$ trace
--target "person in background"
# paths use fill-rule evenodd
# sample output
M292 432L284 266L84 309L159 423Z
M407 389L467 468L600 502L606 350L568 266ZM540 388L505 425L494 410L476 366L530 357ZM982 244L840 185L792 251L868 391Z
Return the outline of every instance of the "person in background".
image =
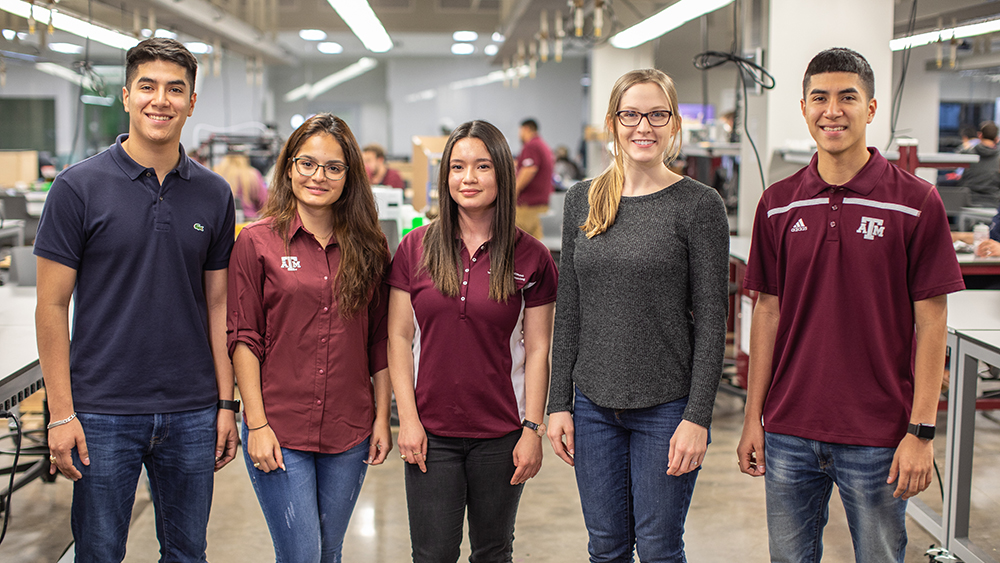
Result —
M388 280L391 288L389 319L389 365L400 421L398 441L404 468L413 560L417 563L455 563L459 556L467 510L472 561L499 562L512 560L514 525L523 484L537 473L541 467L544 406L548 385L549 359L557 274L551 255L543 244L514 226L515 170L508 144L497 127L483 121L467 121L452 132L443 151L438 182L440 216L429 225L410 232L399 245Z
M674 81L657 69L634 70L620 77L612 89L605 124L615 145L613 164L595 179L574 185L566 195L553 353L548 436L557 455L574 467L587 529L591 561L632 561L634 550L643 563L685 561L683 531L697 476L710 442L709 429L725 351L728 292L729 227L723 202L712 188L673 172L666 166L679 152L681 124Z
M241 154L227 154L219 164L214 167L214 171L223 177L229 184L236 200L241 206L245 220L250 221L255 220L267 200L267 189L261 173L251 165L248 156Z
M957 152L967 151L976 145L981 141L978 139L976 127L967 124L960 127L959 134L961 142L957 150Z
M759 292L751 324L749 376L743 433L736 452L742 473L764 478L771 561L818 561L822 556L822 537L834 484L845 506L857 562L904 562L907 500L925 490L932 480L937 407L945 365L947 294L964 288L943 204L934 186L892 165L874 148L866 146L866 128L876 115L874 74L866 59L851 49L835 48L818 53L804 73L801 111L818 150L807 167L766 189L758 205L744 287Z
M554 168L554 178L561 187L559 189L564 191L574 183L583 177L578 166L569 157L569 151L566 146L561 145L556 148Z
M980 125L978 136L980 142L959 152L970 154L975 154L979 156L979 162L968 165L958 182L959 186L969 187L971 191L971 202L973 206L982 207L997 207L1000 203L1000 146L997 146L998 128L993 121L985 121Z
M242 439L246 466L273 539L276 560L339 562L346 530L369 464L381 464L392 447L390 425L391 390L386 359L387 287L382 283L390 258L355 138L344 121L326 112L307 119L289 138L279 156L270 196L261 220L241 230L233 252L229 287L228 344L245 408Z
M180 141L182 128L194 110L197 60L179 41L152 37L127 51L123 102L130 128L110 148L61 172L56 178L46 200L34 248L38 260L36 325L39 355L52 422L47 425L51 467L74 481L71 523L77 561L123 561L139 471L145 466L151 489L162 561L205 562L206 533L213 493L214 473L234 458L237 445L233 375L225 346L227 268L234 239L235 215L232 193L222 178L187 158ZM74 306L72 341L68 321L71 296Z
M542 239L543 233L540 216L548 211L549 199L554 190L553 180L554 160L551 150L538 134L538 123L533 119L526 119L520 124L519 137L522 143L522 149L517 158L516 185L517 206L516 211L516 225L537 239Z
M377 144L370 144L364 147L362 154L365 168L371 185L381 185L388 186L399 189L405 189L405 183L399 173L386 165L384 148Z

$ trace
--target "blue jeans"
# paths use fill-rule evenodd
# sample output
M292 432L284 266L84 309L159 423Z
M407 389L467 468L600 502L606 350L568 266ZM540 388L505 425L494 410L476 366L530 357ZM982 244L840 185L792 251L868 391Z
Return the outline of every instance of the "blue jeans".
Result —
M90 460L89 467L81 463L77 451L73 449L73 461L83 477L74 483L71 522L75 543L76 561L123 561L137 483L142 467L146 466L156 518L156 532L163 562L205 562L206 533L213 492L215 453L217 430L217 408L213 406L205 409L166 414L136 415L114 415L77 413L85 434Z
M893 562L903 563L906 543L905 514L907 501L892 497L897 484L886 484L895 449L826 443L782 434L765 433L766 474L765 481L770 553L772 562L819 562L822 556L822 539L823 529L828 520L828 505L833 485L837 485L845 508L857 563Z
M649 408L618 410L597 406L577 389L575 396L574 422L575 432L575 470L585 522L589 535L588 547L592 563L633 562L633 548L643 563L685 562L683 538L684 525L699 469L680 476L667 476L669 442L683 415L687 402L687 397Z
M421 473L417 465L406 464L405 481L413 561L417 563L438 563L457 562L460 554L466 508L468 512L471 563L510 563L512 559L514 523L523 485L510 485L515 470L512 453L523 432L518 430L499 438L478 439L443 437L428 433L427 473Z
M274 546L276 563L340 563L343 541L366 474L369 439L364 440L347 451L337 454L326 454L281 448L286 471L279 469L266 473L253 467L253 462L244 448L244 456L250 478L266 520ZM242 442L248 444L248 429L243 423Z

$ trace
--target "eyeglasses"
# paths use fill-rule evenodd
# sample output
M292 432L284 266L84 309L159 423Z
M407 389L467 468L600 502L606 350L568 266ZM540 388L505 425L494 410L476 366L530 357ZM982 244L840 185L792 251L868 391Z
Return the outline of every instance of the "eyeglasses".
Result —
M340 181L346 174L348 167L346 164L336 163L321 165L308 158L302 157L292 158L296 171L303 176L312 177L316 172L320 168L324 169L324 175L326 179L333 181Z
M650 126L655 127L662 127L667 125L672 117L673 113L667 110L658 110L646 113L629 110L615 112L621 124L626 127L633 127L638 126L642 118L646 118Z

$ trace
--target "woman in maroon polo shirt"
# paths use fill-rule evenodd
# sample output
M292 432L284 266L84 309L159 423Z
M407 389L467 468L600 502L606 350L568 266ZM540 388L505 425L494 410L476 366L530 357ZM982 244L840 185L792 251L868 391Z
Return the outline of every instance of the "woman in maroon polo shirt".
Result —
M228 345L245 408L242 435L246 465L272 536L277 561L339 561L343 539L368 464L381 464L392 446L389 419L391 394L385 348L388 295L382 280L390 258L357 143L347 124L331 114L319 114L307 120L291 135L280 153L263 219L241 230L232 254L229 278Z
M552 257L544 245L514 225L515 171L510 149L500 130L487 122L473 120L456 128L443 151L438 184L440 219L409 234L400 242L390 274L389 351L390 372L400 418L399 447L406 464L405 477L413 559L416 563L458 561L466 509L473 561L511 561L514 521L523 484L538 472L542 459L543 414L548 384L548 361L557 277Z

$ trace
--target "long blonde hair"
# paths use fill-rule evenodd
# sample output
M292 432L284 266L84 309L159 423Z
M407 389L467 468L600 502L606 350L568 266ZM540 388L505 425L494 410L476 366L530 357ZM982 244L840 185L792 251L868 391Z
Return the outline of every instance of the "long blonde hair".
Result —
M625 92L634 85L646 83L655 84L661 88L668 101L669 108L673 115L668 126L671 128L672 142L664 157L664 163L673 160L680 152L680 136L681 122L675 85L670 77L658 69L639 69L628 72L619 78L612 89L605 121L606 129L614 145L614 159L607 169L592 181L588 195L590 209L586 222L579 227L589 239L604 232L614 224L623 190L625 170L624 163L624 149L619 142L617 133L620 125L616 115Z
M234 195L239 201L252 203L255 209L259 209L267 202L259 200L259 189L261 182L260 174L251 165L249 159L246 155L238 154L227 154L219 164L215 166L214 171L223 177L230 185Z

